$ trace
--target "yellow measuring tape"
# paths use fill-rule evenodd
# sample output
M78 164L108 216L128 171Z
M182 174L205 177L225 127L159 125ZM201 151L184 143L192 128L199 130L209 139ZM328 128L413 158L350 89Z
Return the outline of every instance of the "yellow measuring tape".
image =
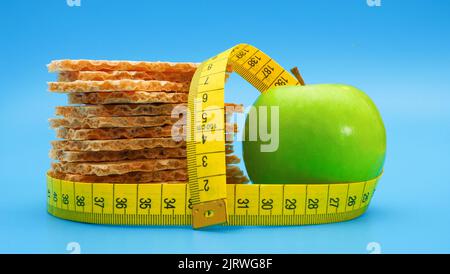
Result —
M260 91L264 92L274 86L287 85L300 85L299 81L268 56L258 49L250 45L240 44L202 63L197 70L191 82L188 105L189 109L187 143L187 154L189 178L189 184L116 184L73 182L57 179L47 175L47 200L49 213L60 218L83 222L105 224L149 225L192 225L197 228L218 224L239 225L297 225L327 223L349 220L363 214L368 207L379 178L363 182L326 184L226 185L224 98L225 77L229 66Z
M152 225L192 225L192 213L193 203L187 184L110 184L73 182L57 179L47 176L47 200L49 213L60 218L83 222L103 224ZM226 186L228 210L228 225L292 225L315 224L342 221L352 219L364 213L368 206L376 187L377 179L365 182L340 184L314 185L250 185L238 184Z

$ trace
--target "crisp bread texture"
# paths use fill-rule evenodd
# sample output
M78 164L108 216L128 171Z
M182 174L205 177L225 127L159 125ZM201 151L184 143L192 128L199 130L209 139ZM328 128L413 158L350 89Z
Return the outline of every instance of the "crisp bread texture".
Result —
M186 72L163 72L141 71L63 71L58 74L58 81L63 82L70 82L79 80L86 81L94 81L117 80L155 80L177 82L190 82L193 76L194 71Z
M172 92L189 92L189 83L179 83L175 82L151 80L152 81L138 80L116 80L94 81L84 81L79 80L72 82L48 82L48 91L65 93L84 92L100 92L123 91L142 91L155 92L159 91Z
M227 165L227 175L230 176L234 177L239 176L244 176L243 171L238 167L240 166L231 165Z
M88 175L77 174L56 172L52 170L48 172L50 176L57 179L71 181L75 182L98 183L125 183L123 184L132 183L170 183L174 181L184 183L188 180L187 169L176 169L172 170L165 170L150 172L132 172L124 174L118 175L108 175L104 176Z
M115 92L104 92L82 93L74 93L68 94L69 104L111 104L144 103L187 103L188 97L188 93L176 93L156 92L134 91L119 91Z
M49 119L51 128L56 128L61 127L70 128L79 128L83 129L90 128L109 128L148 127L170 125L176 123L178 119L170 116L134 116L130 117L100 117L78 118L55 118Z
M162 115L166 116L171 115L173 110L176 108L177 113L184 114L188 106L185 104L118 104L116 105L95 105L73 106L57 106L55 110L55 114L61 116L74 118L75 117L79 118L86 117L101 117L124 116L153 116ZM243 113L243 105L227 103L225 103L225 114L230 118L229 116L236 112Z
M120 104L118 105L98 105L76 106L57 106L55 110L55 114L60 116L69 117L76 117L80 118L85 117L103 117L126 116L157 116L159 115L170 116L175 107L179 107L180 109L185 108L185 104Z
M152 148L150 149L135 150L113 151L73 151L55 150L51 150L49 156L53 159L65 162L101 162L122 161L126 160L149 159L156 159L179 158L186 158L186 148ZM229 160L235 162L240 159L233 158Z
M61 162L52 163L52 167L56 172L73 173L85 175L95 175L99 176L124 174L131 172L151 172L161 170L181 169L186 168L186 159L147 159L145 160L134 160L111 162L83 162L79 163Z
M179 140L185 140L185 125L167 125L165 126L143 127L131 127L127 128L123 127L103 128L72 128L62 127L56 128L56 137L69 140L105 140L122 139L145 138L157 138L170 137ZM231 143L235 137L235 133L237 130L237 125L231 124L226 124L226 133L225 137L227 143Z
M246 176L227 176L226 182L228 183L226 184L244 184L249 182L250 181L248 177Z
M97 60L55 60L47 65L49 72L72 71L141 71L164 72L194 72L197 68L199 64L195 63L186 63L164 62L127 61L119 61Z
M49 154L50 158L64 162L106 162L130 160L147 159L162 159L175 158L186 159L186 148L153 148L151 149L134 150L116 151L73 151L55 150L51 150ZM236 164L240 162L240 158L235 155L226 155L226 164Z
M64 117L50 120L51 126L56 128L57 136L66 140L53 141L50 157L58 161L52 164L53 170L48 173L58 178L71 181L103 183L187 183L187 175L186 142L172 139L174 134L178 139L184 139L185 115L181 110L186 107L190 82L199 64L188 63L72 60L57 60L48 65L49 71L58 72L58 82L49 82L49 91L68 93L69 103L85 105L56 107L56 115ZM229 123L235 112L243 112L243 105L225 103L226 141L225 147L227 183L232 184L245 183L249 181L240 168L236 165L241 161L234 153L232 141L238 125ZM177 117L170 117L177 106ZM231 72L231 66L227 66L227 72Z
M56 134L58 138L70 140L100 140L121 139L144 138L151 138L172 137L172 130L174 126L168 125L170 126L154 127L143 127L121 128L110 128L88 129L82 129L60 128L56 129Z
M234 146L231 144L226 144L225 147L225 153L228 155L234 153Z
M99 140L77 141L62 140L52 141L52 148L55 150L82 151L115 151L132 150L136 150L161 147L168 148L185 147L185 141L175 141L170 138L141 138L139 139L128 139L106 140Z
M226 164L228 165L233 164L237 164L241 162L239 161L241 161L239 157L235 155L226 155Z

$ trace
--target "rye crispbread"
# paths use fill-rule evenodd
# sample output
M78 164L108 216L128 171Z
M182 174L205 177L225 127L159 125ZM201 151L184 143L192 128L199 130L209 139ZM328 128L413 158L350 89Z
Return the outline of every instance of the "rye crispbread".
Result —
M51 61L51 63L47 65L49 72L72 71L141 71L164 72L195 72L199 64L197 63L156 62L134 61L120 61L98 60L88 60L83 59L79 60L57 60Z
M124 61L63 60L57 60L48 65L49 71L59 71L58 82L48 83L51 91L68 93L69 103L89 105L58 107L55 113L65 118L51 119L51 125L56 128L58 137L66 139L52 142L53 149L49 155L60 162L52 164L54 169L51 173L71 181L77 181L107 183L187 183L187 168L177 168L172 161L186 161L186 153L185 142L172 140L175 131L175 136L183 138L185 122L179 125L181 116L175 117L177 122L175 126L168 118L177 105L186 105L188 97L189 83L198 65L193 63L134 62ZM237 125L230 123L233 113L243 111L243 105L234 105L232 109L226 108L225 118L226 124L226 145L227 183L246 183L248 179L236 164L241 160L233 154L232 138L237 130ZM231 66L227 66L227 72L231 72ZM176 168L169 170L158 170L166 168ZM167 123L162 125L158 122Z
M51 150L49 154L50 158L64 162L102 162L123 161L127 160L150 159L159 159L176 158L185 159L187 155L185 148L155 148L151 149L134 150L116 151L75 151L55 150ZM240 162L240 158L235 155L226 155L226 164L236 164Z
M52 141L52 148L55 150L80 151L112 151L135 150L160 147L169 148L185 147L185 141L176 141L171 138L139 138L137 139L128 139L106 140L94 140L80 141L60 140Z
M141 80L116 80L94 81L84 81L79 80L72 82L48 82L48 89L53 92L68 93L77 93L104 92L127 91L136 91L159 92L180 92L189 93L189 83L180 83L174 82L153 80L149 81Z
M55 150L51 150L49 156L53 159L65 162L105 162L118 161L142 159L156 159L179 158L186 158L186 148L151 148L149 149L134 150L112 151L77 151Z
M81 93L74 93L68 94L68 98L69 104L114 104L143 103L141 104L150 103L187 103L188 97L188 93L178 93L156 92L134 91L118 91L116 92L103 92Z
M173 124L177 122L178 118L173 118L170 116L134 116L130 117L100 117L78 118L55 118L49 119L50 125L53 128L63 127L67 128L84 129L107 128L118 128L147 127L151 127L169 125Z
M94 81L117 80L155 80L177 82L190 82L193 76L194 72L181 72L169 73L163 72L141 71L63 71L58 74L58 81L63 82L70 82L79 80L86 81Z
M95 175L99 176L124 174L132 172L150 172L162 170L185 169L187 168L187 159L141 159L139 160L129 160L125 161L103 162L56 162L52 163L52 168L55 172L64 173L71 173L85 175ZM240 177L244 176L242 171L237 166L227 165L226 168L227 175L231 177Z
M57 106L55 110L55 114L59 116L84 118L85 117L103 117L126 116L157 116L161 115L166 116L170 116L175 107L183 108L186 106L182 104L120 104L118 105L94 105L72 106Z
M78 163L64 162L56 162L52 163L52 167L56 172L71 173L86 175L95 175L99 176L124 174L131 172L151 172L161 170L181 169L186 168L186 159L146 159L144 160L133 160L109 162L82 162Z
M56 137L68 140L102 140L121 139L144 138L153 138L172 137L173 124L160 127L145 127L123 128L109 128L87 129L82 129L60 128L56 129Z
M176 140L185 139L185 125L168 125L164 126L147 127L113 128L70 128L62 127L56 128L56 134L58 138L69 140L105 140L122 139L145 138L157 138L170 137L176 139ZM226 124L225 133L226 142L229 143L233 140L235 131L237 133L237 125L231 124Z
M171 115L174 109L179 113L185 113L187 109L187 104L118 104L116 105L94 105L72 106L57 106L55 112L58 116L83 118L84 117L100 117L123 116L151 116L162 115L166 116ZM225 114L230 115L234 113L243 113L243 105L227 103L225 103Z

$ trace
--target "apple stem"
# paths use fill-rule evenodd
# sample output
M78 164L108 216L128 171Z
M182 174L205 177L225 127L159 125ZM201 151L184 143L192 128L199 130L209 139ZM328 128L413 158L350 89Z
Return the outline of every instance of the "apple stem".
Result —
M302 76L301 75L298 68L297 67L293 67L291 70L291 71L296 78L299 82L301 85L305 85L305 83Z

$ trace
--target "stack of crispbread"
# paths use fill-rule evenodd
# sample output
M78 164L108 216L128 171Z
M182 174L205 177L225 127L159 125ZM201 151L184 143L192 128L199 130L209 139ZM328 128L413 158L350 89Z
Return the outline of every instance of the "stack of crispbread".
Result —
M186 144L183 137L186 117L173 115L174 108L185 109L187 104L190 81L197 67L195 63L143 62L118 61L69 60L56 60L48 65L49 72L58 72L58 81L48 83L50 92L67 93L71 105L56 107L56 114L59 118L50 119L50 126L56 130L59 140L53 141L50 157L55 160L49 173L56 178L80 182L109 183L186 183L188 179L186 152ZM243 112L242 105L227 104L226 115L226 140L227 183L247 183L248 179L236 164L241 160L233 154L232 136L237 132L237 126L228 120L232 112Z

